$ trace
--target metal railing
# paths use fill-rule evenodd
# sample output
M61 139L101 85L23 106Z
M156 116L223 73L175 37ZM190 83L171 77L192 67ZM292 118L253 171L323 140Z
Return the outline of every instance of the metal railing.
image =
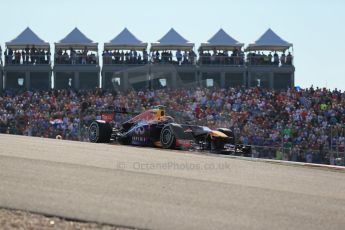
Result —
M277 57L266 55L259 55L257 54L253 56L254 55L247 54L246 60L246 64L250 66L271 66L288 67L293 65L293 57L292 55L282 56L277 56Z
M136 56L132 56L126 55L128 56L122 55L105 55L102 57L103 63L103 65L144 65L149 63L149 57L147 56L138 55Z
M108 52L103 54L103 64L105 65L138 64L146 64L150 63L155 64L163 64L186 65L195 65L197 62L197 55L193 52L188 52L184 53L184 52L179 53L163 52L155 52L151 53L141 52L124 52L126 53L120 52Z
M38 136L51 138L55 138L59 135L64 139L83 141L88 141L88 128L91 122L96 119L101 119L101 108L88 108L72 114L70 110L64 110L56 112L44 113L39 116L35 115L30 111L18 111L16 114L9 116L0 113L0 133L5 133L32 136ZM328 136L331 140L322 146L318 145L314 147L299 145L295 145L291 142L287 142L282 140L273 142L271 141L263 140L258 144L254 144L250 141L242 141L244 140L236 137L236 144L251 145L251 153L245 157L261 158L321 164L340 165L345 166L345 126L340 124L338 125L329 127L329 131ZM230 127L229 123L226 118L220 117L216 123L211 119L206 118L200 119L190 119L189 113L171 110L168 109L167 114L174 117L176 122L197 125L207 126L213 129L220 127ZM115 114L114 118L111 122L113 126L118 126L123 122L128 120L133 116L130 114ZM240 129L234 129L235 137L246 136ZM141 112L139 108L131 112ZM264 143L271 143L269 146ZM249 140L251 136L247 136ZM255 133L250 134L255 136Z
M240 66L244 65L244 56L236 55L229 55L220 54L216 55L199 55L198 64L201 65L229 65Z
M291 67L294 63L293 56L289 57L288 55L283 59L280 55L277 60L273 56L263 55L259 55L251 56L250 54L244 55L224 55L220 54L214 55L197 55L193 53L185 55L179 55L167 53L159 53L159 55L154 53L146 54L137 52L137 55L122 53L110 53L102 54L103 65L141 65L150 63L155 64L191 65L217 65L240 66L246 65L249 66L260 66L283 67ZM51 64L51 53L41 54L24 54L20 53L14 53L10 55L4 55L4 65L47 65ZM59 65L99 65L99 57L98 53L94 53L85 55L79 53L72 55L68 53L60 54L55 53L54 58L54 64Z
M49 54L26 54L24 55L20 53L18 54L14 53L13 55L5 55L5 65L47 65L51 64L51 55Z
M167 53L159 53L159 55L152 53L149 55L139 55L131 56L130 54L124 55L126 54L118 54L108 53L103 56L103 65L115 65L128 64L126 65L135 64L146 64L150 63L155 64L162 64L185 65L227 65L240 66L244 65L244 57L236 56L201 56L197 57L195 53L184 55L179 55Z
M56 53L54 57L54 64L57 65L98 65L99 61L98 55L93 53L91 54L83 55L85 54L73 54L71 55L66 53L64 54L58 54Z

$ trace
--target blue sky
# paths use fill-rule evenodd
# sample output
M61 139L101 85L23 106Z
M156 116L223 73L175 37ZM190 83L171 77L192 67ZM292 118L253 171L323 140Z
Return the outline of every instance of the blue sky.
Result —
M262 33L271 28L284 39L294 44L294 50L296 71L295 75L296 85L304 87L315 86L341 89L345 91L345 68L343 67L345 50L345 32L344 28L345 18L345 1L339 0L291 0L287 1L265 0L243 0L239 1L229 0L125 0L61 0L57 1L45 0L15 1L0 0L2 23L0 35L0 42L3 49L5 42L13 39L28 26L44 40L53 43L63 38L76 26L90 38L97 42L102 43L110 40L126 27L140 39L146 42L153 42L159 40L172 26L187 39L196 43L196 46L208 39L221 28L241 42L248 44L260 37Z

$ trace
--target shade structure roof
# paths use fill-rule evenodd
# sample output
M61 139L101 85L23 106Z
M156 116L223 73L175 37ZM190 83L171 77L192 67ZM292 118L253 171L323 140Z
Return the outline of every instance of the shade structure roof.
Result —
M192 50L194 46L194 43L188 41L172 28L160 39L157 42L151 43L151 50L176 50L178 49L183 50Z
M84 35L78 28L74 28L67 36L55 44L55 48L58 49L58 48L67 49L71 48L78 49L83 49L86 47L90 50L98 51L98 43L93 42L93 41Z
M228 34L222 29L221 28L218 32L205 43L201 43L201 44L200 48L204 50L214 50L212 49L221 50L232 50L235 48L239 48L243 47L244 43L240 43Z
M6 46L9 48L18 49L22 49L28 46L34 46L37 48L49 48L49 44L50 43L46 42L39 37L28 27L16 37L12 40L8 42L6 42Z
M126 28L124 28L117 36L107 43L104 43L104 49L128 49L143 50L147 48L147 43L145 43L140 40L135 36Z
M269 28L260 38L253 43L249 44L246 50L249 51L263 50L276 51L284 51L288 49L293 46L292 43L290 43L286 41L279 36L272 30Z

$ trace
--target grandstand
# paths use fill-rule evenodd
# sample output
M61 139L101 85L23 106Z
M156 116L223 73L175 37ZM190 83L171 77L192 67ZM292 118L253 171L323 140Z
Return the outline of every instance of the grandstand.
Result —
M189 41L172 28L163 37L149 45L139 39L126 28L109 42L104 43L102 54L99 53L98 45L86 36L77 28L73 30L64 38L58 42L54 43L54 52L53 59L50 52L52 46L33 32L30 28L27 28L14 39L6 43L4 51L4 59L1 63L0 84L0 90L7 89L40 90L53 88L58 89L92 89L100 86L105 89L125 90L132 89L138 90L144 88L157 89L166 87L172 89L184 87L193 88L198 86L203 87L217 87L224 88L241 86L250 87L256 86L272 89L286 89L294 86L294 76L295 68L293 64L292 44L287 42L270 29L254 42L246 46L235 39L221 29L208 40L196 48L194 43Z

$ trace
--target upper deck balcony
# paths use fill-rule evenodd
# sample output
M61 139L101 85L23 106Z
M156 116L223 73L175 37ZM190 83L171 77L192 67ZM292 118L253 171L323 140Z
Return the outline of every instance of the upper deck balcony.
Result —
M26 28L23 32L19 34L16 38L6 43L4 54L4 64L5 88L10 89L16 89L20 88L31 89L51 89L51 61L50 46L48 42L46 42L37 36L30 28Z

